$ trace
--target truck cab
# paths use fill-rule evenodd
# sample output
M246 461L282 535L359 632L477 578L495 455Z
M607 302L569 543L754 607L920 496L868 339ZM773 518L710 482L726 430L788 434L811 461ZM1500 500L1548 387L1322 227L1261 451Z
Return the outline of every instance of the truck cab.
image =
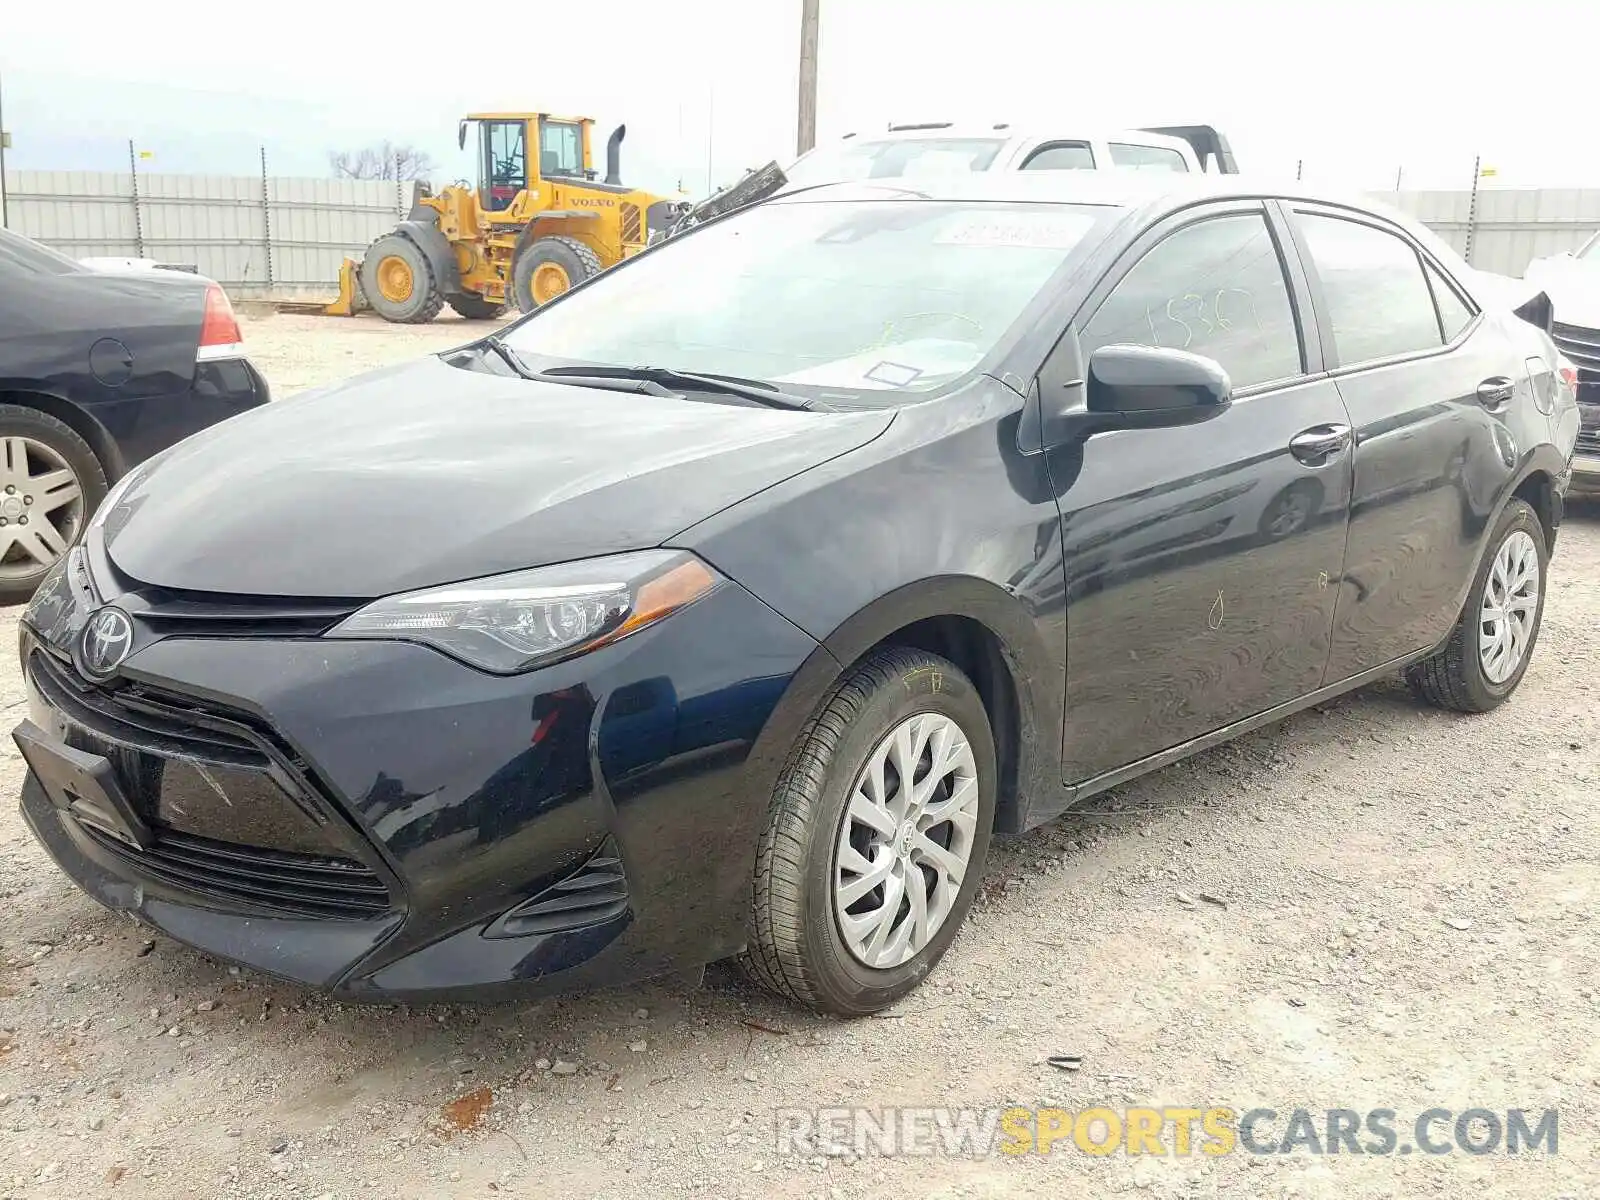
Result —
M1236 165L1226 139L1209 126L1178 126L1131 130L1089 130L1071 127L1018 129L1007 123L960 125L948 122L889 125L884 133L852 133L832 144L817 147L801 156L785 173L790 187L964 172L1063 170L1130 170L1185 173L1236 173Z

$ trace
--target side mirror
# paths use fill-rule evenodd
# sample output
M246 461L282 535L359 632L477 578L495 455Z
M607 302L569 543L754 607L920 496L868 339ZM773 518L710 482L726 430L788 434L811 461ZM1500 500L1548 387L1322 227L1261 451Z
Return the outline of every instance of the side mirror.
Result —
M467 128L468 122L462 119L458 124L458 149L464 149L467 133Z
M1231 383L1225 370L1215 360L1185 351L1120 344L1100 347L1090 356L1086 381L1086 405L1091 431L1127 428L1156 428L1180 426L1201 422L1222 413L1231 403Z

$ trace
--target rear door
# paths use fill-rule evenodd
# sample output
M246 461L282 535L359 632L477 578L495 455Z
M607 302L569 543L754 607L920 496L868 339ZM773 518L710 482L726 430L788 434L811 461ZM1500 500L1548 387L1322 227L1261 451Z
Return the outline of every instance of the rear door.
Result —
M1354 476L1348 549L1338 597L1327 682L1336 682L1438 643L1455 622L1462 594L1476 569L1478 550L1507 481L1516 469L1516 449L1504 423L1518 391L1528 389L1527 368L1496 324L1484 317L1446 275L1403 231L1377 217L1341 208L1286 203L1319 311L1322 341L1354 428Z
M1060 499L1067 592L1067 708L1064 747L1065 782L1086 780L1316 690L1323 677L1333 613L1333 581L1341 572L1349 491L1348 419L1336 387L1323 373L1302 279L1279 217L1260 201L1238 201L1189 209L1144 233L1095 291L1063 345L1073 345L1079 364L1101 345L1127 343L1185 349L1217 359L1228 371L1235 390L1231 408L1201 425L1173 429L1117 431L1047 449L1049 471ZM1051 375L1059 345L1040 386L1061 386Z

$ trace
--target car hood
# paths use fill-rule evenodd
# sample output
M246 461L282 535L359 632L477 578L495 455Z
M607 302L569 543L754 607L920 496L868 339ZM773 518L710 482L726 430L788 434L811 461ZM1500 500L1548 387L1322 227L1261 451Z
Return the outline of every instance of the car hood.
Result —
M1539 287L1550 297L1557 323L1600 330L1600 262L1562 255L1533 261L1525 272L1525 278Z
M106 551L115 567L142 583L187 590L268 596L363 598L583 557L651 547L730 504L878 437L894 418L891 410L838 413L787 411L548 384L458 368L434 356L261 407L179 442L121 496L104 521Z

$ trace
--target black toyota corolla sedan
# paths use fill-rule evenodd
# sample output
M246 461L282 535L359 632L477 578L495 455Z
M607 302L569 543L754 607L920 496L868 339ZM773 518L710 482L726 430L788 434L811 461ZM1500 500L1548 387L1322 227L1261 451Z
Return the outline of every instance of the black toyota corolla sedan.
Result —
M1480 296L1469 268L1426 231L1363 204L1231 178L1178 181L1104 175L815 188L738 212L660 245L478 343L268 406L190 438L124 479L27 611L20 640L32 710L15 735L30 767L21 800L28 823L64 871L97 900L210 953L354 998L483 996L631 980L736 955L754 977L796 1001L839 1014L869 1013L913 989L950 947L978 887L991 834L1039 825L1092 794L1360 684L1402 671L1422 700L1469 713L1495 708L1517 688L1531 658L1572 455L1572 406L1538 297L1514 314Z

